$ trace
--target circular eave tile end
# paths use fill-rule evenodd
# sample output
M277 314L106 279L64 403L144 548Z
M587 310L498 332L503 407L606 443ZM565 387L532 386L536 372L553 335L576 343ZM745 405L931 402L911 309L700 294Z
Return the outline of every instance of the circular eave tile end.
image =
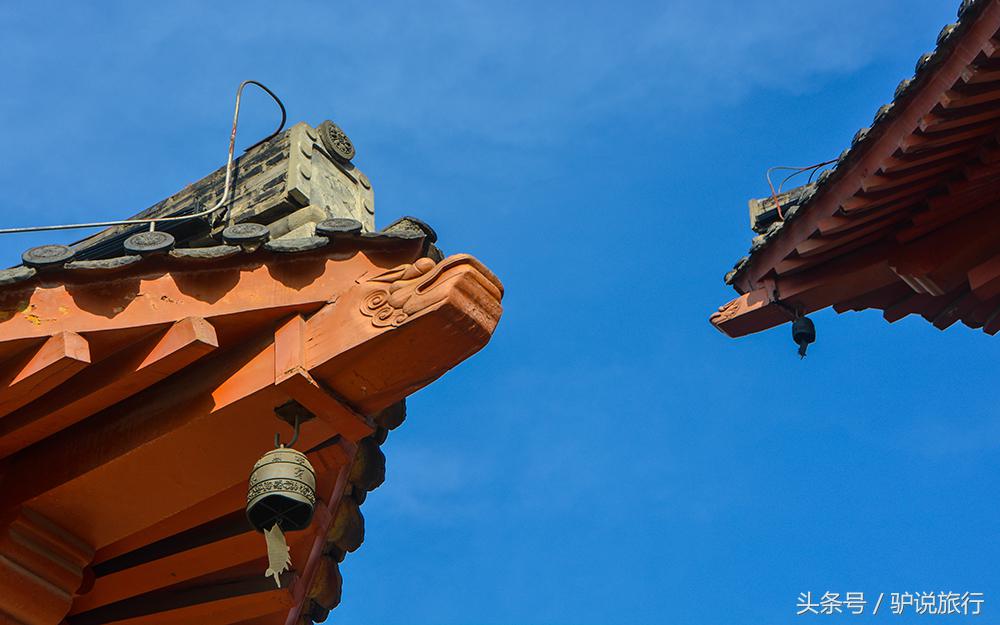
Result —
M321 235L328 236L333 236L347 234L357 234L361 232L363 227L361 222L350 218L331 218L318 223L316 227L316 232Z
M260 224L249 222L245 222L231 225L225 228L222 233L223 240L228 244L233 245L259 245L269 240L270 232L266 226Z
M163 253L167 253L174 247L176 242L174 236L164 231L148 231L135 234L126 239L123 246L126 251L132 254L146 255Z
M344 131L336 124L326 119L317 129L323 146L329 151L331 155L345 163L350 161L354 158L356 154L354 145Z
M74 252L69 246L54 244L48 244L31 248L22 254L22 261L26 266L38 269L56 267L60 267L74 257Z

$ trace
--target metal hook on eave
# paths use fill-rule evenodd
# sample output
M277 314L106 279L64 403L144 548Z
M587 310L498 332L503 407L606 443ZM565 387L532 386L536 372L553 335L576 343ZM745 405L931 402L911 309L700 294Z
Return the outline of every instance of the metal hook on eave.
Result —
M275 434L275 448L286 447L293 447L298 441L300 433L300 417L295 415L294 422L294 432L292 440L286 444L282 444L280 440L281 436L280 432Z

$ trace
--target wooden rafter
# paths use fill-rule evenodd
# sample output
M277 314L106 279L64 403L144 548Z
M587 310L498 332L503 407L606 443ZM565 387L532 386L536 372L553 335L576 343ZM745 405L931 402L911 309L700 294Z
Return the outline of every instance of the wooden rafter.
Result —
M740 291L748 292L760 287L761 282L778 262L788 256L795 247L817 230L818 222L835 214L842 204L848 212L852 209L849 201L861 188L866 178L881 167L901 149L905 152L924 151L934 146L952 145L958 141L990 136L991 132L986 126L973 128L973 135L957 138L953 133L949 139L911 139L921 120L941 104L944 94L953 88L970 66L984 53L989 54L995 50L990 38L1000 29L1000 5L990 3L977 17L976 21L962 34L964 44L954 48L948 57L935 67L922 83L920 90L897 105L892 118L882 125L879 135L867 142L862 155L846 164L843 171L812 201L809 210L784 226L779 236L755 254L750 263L737 277ZM963 129L958 134L971 132ZM867 204L858 204L858 209Z
M56 394L43 393L32 403L0 420L0 459L42 439L145 389L179 371L218 347L216 332L212 325L200 318L187 318L176 322L167 330L109 357L68 381Z
M90 350L86 339L72 331L61 331L45 340L43 344L20 364L8 367L0 379L0 416L6 415L30 402L33 398L50 391L90 364Z

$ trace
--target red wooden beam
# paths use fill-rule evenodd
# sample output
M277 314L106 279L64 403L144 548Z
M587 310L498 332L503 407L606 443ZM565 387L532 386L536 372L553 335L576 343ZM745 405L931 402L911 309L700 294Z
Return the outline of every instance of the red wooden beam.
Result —
M926 180L934 176L953 170L956 166L956 162L945 162L933 166L914 171L892 175L888 174L877 174L867 177L862 186L862 190L866 193L873 193L885 191L903 186L907 186L917 181Z
M281 610L279 611L240 621L238 623L234 623L231 625L280 625L285 617L285 610ZM311 625L309 624L303 623L303 625Z
M99 564L194 527L216 520L246 505L247 483L237 483L227 490L200 501L188 502L188 506L157 523L128 536L97 551L92 564Z
M848 215L835 215L822 220L818 223L818 231L823 236L829 236L841 233L858 227L913 206L913 202L908 201L891 204L876 210Z
M959 108L965 108L982 104L993 103L1000 100L1000 89L989 89L976 93L968 93L957 90L951 90L945 93L941 99L941 104L944 109L949 110L953 110Z
M335 303L324 308L308 320L309 334L306 343L307 368L312 376L361 413L373 414L432 382L453 366L476 352L485 345L500 319L503 288L499 280L477 260L467 255L454 255L435 265L427 258L358 280L358 286ZM423 377L414 380L413 371L424 371Z
M266 554L263 536L251 529L248 522L244 521L246 531L210 543L179 551L97 578L91 590L75 600L70 614L78 614L129 598L261 559ZM333 489L345 464L349 467L350 458L342 451L342 445L334 445L309 454L309 458L317 473L317 489ZM303 557L297 563L297 556L309 553L314 533L324 537L328 529L318 522L308 531L288 533L287 538L293 553L293 566L305 566L307 558ZM240 484L237 490L241 497L226 509L227 515L242 510L245 500L246 484ZM205 522L188 515L183 526L176 527L178 533ZM133 543L130 550L138 549L167 536L153 537L147 534L144 538L150 542ZM95 561L106 561L110 550L105 549L96 556ZM197 508L212 507L213 502L209 501Z
M186 530L218 519L244 507L246 503L247 484L241 481L225 491L200 501L190 501L187 507L153 525L99 550L94 557L94 565L99 564L167 538ZM309 455L309 459L317 470L321 486L332 467L336 468L346 460L337 455L337 447L328 447Z
M275 613L276 609L290 609L290 595L283 589L271 588L265 588L256 578L251 580L214 584L213 588L177 590L173 598L167 596L159 600L158 605L147 613L121 618L113 615L103 622L118 625L172 625L187 624L210 625L226 625L261 616ZM74 619L70 618L66 625L73 625Z
M872 263L830 263L844 267L844 271L809 272L778 281L778 288L781 299L804 313L812 312L899 281L883 259Z
M995 162L988 163L974 162L962 168L962 177L966 180L976 182L986 180L1000 176L1000 166Z
M965 127L977 124L981 122L995 119L1000 116L1000 109L990 106L987 110L977 113L966 113L957 115L953 113L946 115L939 113L932 113L922 118L917 126L921 131L929 133L936 133ZM963 151L960 147L956 152Z
M900 140L899 149L905 154L914 154L933 149L972 142L989 135L995 134L996 130L995 124L987 123L977 127L970 127L960 131L929 134L915 132Z
M821 268L826 263L838 261L848 256L855 251L866 247L886 238L886 233L881 230L877 230L854 239L840 246L826 250L820 253L804 257L791 257L780 262L775 269L776 278L782 279L802 272Z
M991 194L986 194L981 191L960 195L928 199L928 210L916 213L912 217L912 225L896 233L895 238L901 243L908 243L946 226L968 215L972 214L998 202L998 198Z
M900 152L885 161L879 171L885 174L897 174L938 162L949 158L967 154L974 150L968 146L958 146L919 155L905 155Z
M913 294L912 289L903 282L899 281L889 285L875 289L852 299L845 300L834 304L833 308L838 313L843 313L849 311L859 311L869 309L877 309L881 310Z
M840 209L846 214L871 210L906 200L916 204L926 194L925 192L940 184L938 180L934 179L908 185L901 189L868 195L864 195L860 189L853 195L843 200L840 204Z
M263 536L255 532L250 531L154 560L98 578L92 590L74 601L70 615L78 614L149 592L197 578L203 575L260 559L266 555ZM289 534L289 540L292 545L300 536Z
M975 329L981 329L986 322L997 309L1000 308L1000 297L996 297L983 301L981 301L977 304L961 319L964 324L970 328Z
M1000 244L1000 214L987 208L922 238L897 248L890 257L890 267L917 292L941 295L951 291L964 282L970 269L988 259Z
M374 432L374 425L368 418L354 411L333 395L310 375L306 358L306 342L308 331L305 319L300 316L296 316L275 331L275 384L281 389L319 418L326 421L343 436L352 441L356 441L368 436Z
M936 297L925 293L912 293L884 309L883 313L883 317L888 323L893 323L915 312L932 300Z
M308 595L319 567L326 545L326 537L332 525L345 492L351 467L357 448L355 444L345 441L338 445L344 456L344 462L338 472L336 481L324 503L318 510L318 518L314 521L316 533L308 559L305 565L295 577L291 587L292 605L285 620L285 625L296 625L309 599Z
M969 270L968 275L968 280L972 290L980 300L988 300L1000 295L1000 255L996 255L982 263Z
M284 315L313 311L337 296L335 289L350 288L360 276L418 257L421 243L401 243L391 250L358 252L348 256L330 246L311 252L267 255L263 253L192 266L147 258L142 264L145 274L105 279L84 278L70 272L57 276L66 282L47 288L37 288L32 282L23 287L0 290L0 343L14 339L50 336L66 330L80 333L147 327L153 329L190 317L199 317L213 322L218 317L252 316L263 311L283 311Z
M996 69L986 69L976 66L970 66L962 75L961 79L964 84L972 84L995 83L1000 82L1000 70Z
M934 326L943 331L960 320L966 318L981 302L972 292L966 292L953 301L931 320Z
M0 459L67 427L136 393L164 379L214 350L218 345L215 331L211 324L201 318L187 318L175 323L165 332L91 366L86 372L74 377L63 385L58 392L45 394L41 398L0 420Z
M796 248L796 252L803 257L807 257L824 253L849 244L856 240L874 233L884 231L907 218L907 214L900 212L893 212L879 220L866 224L855 229L848 230L838 235L830 237L814 237L801 242Z
M90 363L90 352L88 342L81 336L73 332L61 332L49 338L26 362L18 366L12 366L0 381L0 415L8 414L51 390L80 371Z
M763 288L740 296L720 307L718 311L710 317L710 321L714 327L728 336L735 338L756 332L792 320L792 313L778 305Z

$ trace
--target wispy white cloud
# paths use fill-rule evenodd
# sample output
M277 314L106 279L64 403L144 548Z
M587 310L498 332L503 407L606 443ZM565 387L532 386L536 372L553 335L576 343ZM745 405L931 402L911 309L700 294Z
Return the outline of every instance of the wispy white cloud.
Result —
M386 506L391 514L430 524L451 526L486 514L487 499L480 494L484 484L495 478L494 472L498 467L458 451L420 443L390 444L391 461L387 468L387 483L378 493L380 504Z
M932 458L953 457L961 457L982 459L984 455L1000 450L1000 419L971 419L950 417L946 419L923 419L905 429L901 434L899 441L900 445L923 456Z
M385 125L397 131L471 134L500 146L559 141L589 122L615 123L622 113L659 114L723 105L759 88L792 94L825 75L852 71L869 62L894 36L880 17L890 2L855 0L832 3L718 1L707 3L672 0L667 2L581 3L573 12L558 3L433 0L422 3L386 2L357 4L351 10L325 3L290 2L280 8L270 2L247 2L229 6L180 3L160 8L121 3L117 12L80 7L68 12L50 11L43 22L25 11L4 21L6 71L17 87L41 79L95 89L151 89L160 82L153 111L177 107L189 114L206 104L197 94L216 90L213 82L220 73L269 75L292 91L307 91L355 118ZM69 56L51 40L58 38L85 48L85 53ZM101 21L102 36L90 36L87 23Z
M759 88L784 95L811 88L821 77L854 71L892 44L894 33L879 16L890 3L857 0L821 5L785 0L766 4L730 0L708 3L683 2L612 4L584 3L572 13L552 3L476 3L444 0L412 9L369 5L361 21L376 27L347 33L350 62L371 79L358 85L358 98L367 114L383 119L401 119L400 128L433 128L473 134L499 145L545 145L594 122L615 125L624 113L641 117L668 115L729 105ZM387 54L377 54L376 49L393 50Z
M821 85L826 78L855 71L894 45L893 21L879 18L893 4L888 0L829 3L665 0L661 2L577 3L572 10L557 2L438 0L416 3L393 0L345 7L336 3L247 1L239 3L108 3L99 7L42 0L28 7L0 7L0 63L6 83L0 98L0 119L5 119L5 151L38 175L3 179L11 206L33 206L60 219L108 218L140 210L222 163L233 88L244 77L260 78L277 89L289 105L291 121L336 118L359 140L361 165L369 153L414 164L394 171L416 170L413 178L440 174L462 179L540 178L565 158L581 145L606 140L605 130L631 123L655 132L686 127L763 89L781 97ZM240 138L256 138L271 129L270 104L251 94ZM37 214L13 210L9 226L37 221ZM73 180L73 200L53 181ZM409 189L420 188L410 180L399 180ZM116 193L106 195L111 179Z

